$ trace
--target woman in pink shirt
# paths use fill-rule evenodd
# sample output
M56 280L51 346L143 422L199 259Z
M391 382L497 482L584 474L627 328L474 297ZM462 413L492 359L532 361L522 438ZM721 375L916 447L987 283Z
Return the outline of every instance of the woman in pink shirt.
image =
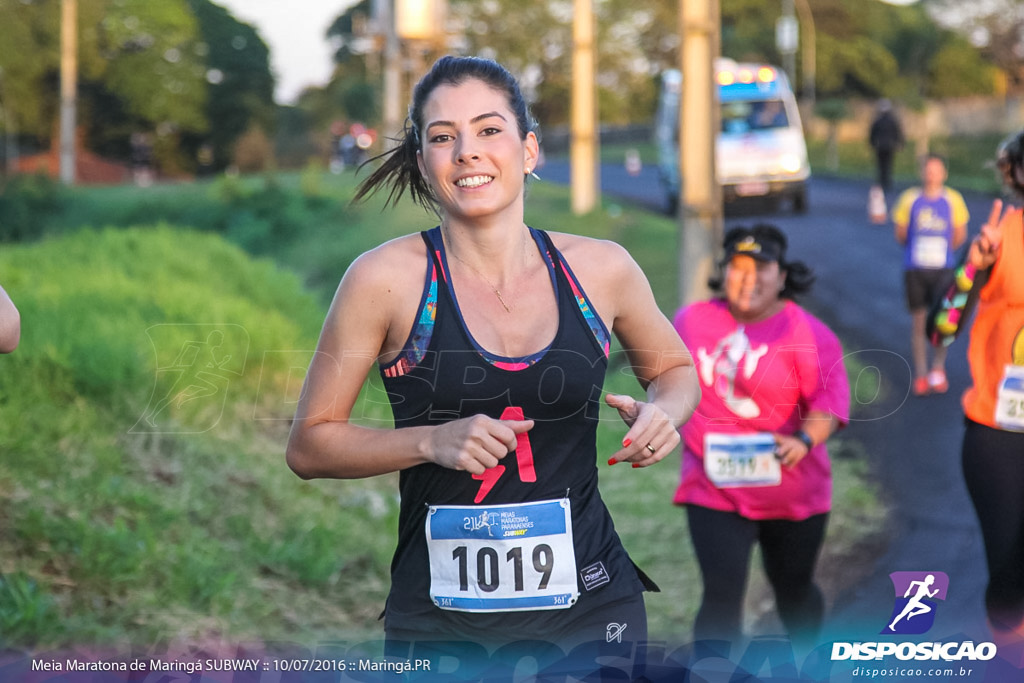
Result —
M704 594L694 626L694 640L739 638L752 546L760 543L765 571L774 591L780 617L792 638L812 640L820 628L824 610L823 597L813 582L814 567L824 536L831 503L831 468L825 444L830 435L848 422L849 388L839 340L824 324L792 301L794 295L808 291L814 278L803 262L786 260L787 237L774 226L762 224L727 231L720 274L708 282L721 296L684 307L676 316L674 326L695 357L703 393L696 414L680 429L684 443L681 480L673 502L686 506L691 537L702 573Z

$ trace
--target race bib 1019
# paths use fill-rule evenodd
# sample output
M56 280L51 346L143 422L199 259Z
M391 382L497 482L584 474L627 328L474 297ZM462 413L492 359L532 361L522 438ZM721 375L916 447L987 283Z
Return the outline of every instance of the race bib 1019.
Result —
M440 609L471 612L495 612L525 610L565 609L575 603L579 595L569 502L568 498L560 500L489 506L430 506L425 528L431 574L430 597Z

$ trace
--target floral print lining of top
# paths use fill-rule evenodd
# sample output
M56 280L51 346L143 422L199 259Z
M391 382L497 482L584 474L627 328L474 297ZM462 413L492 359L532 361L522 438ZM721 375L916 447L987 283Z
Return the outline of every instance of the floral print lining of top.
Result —
M417 320L407 342L396 360L381 368L385 377L398 377L406 374L420 363L426 354L431 339L437 312L439 279L436 262L444 262L443 254L439 249L435 253L437 260L431 259L429 276L426 282ZM610 354L610 337L606 328L595 312L589 300L583 292L576 278L563 259L559 258L558 262L572 290L573 295L582 315L606 357ZM544 348L529 356L521 358L505 358L489 352L474 341L474 345L482 357L489 363L504 370L517 371L530 367L543 357L548 349ZM554 261L549 251L545 250L544 255L552 275L553 284L557 289L557 281L554 277ZM540 241L534 229L530 228L534 238Z

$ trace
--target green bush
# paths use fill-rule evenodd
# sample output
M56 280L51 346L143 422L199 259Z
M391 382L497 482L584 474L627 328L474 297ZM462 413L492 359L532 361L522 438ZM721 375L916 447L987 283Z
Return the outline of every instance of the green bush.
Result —
M383 600L390 548L372 540L398 513L392 496L374 494L384 505L355 507L338 516L338 487L329 496L294 476L283 463L284 437L324 312L295 276L264 260L256 260L219 236L163 226L81 231L0 252L0 273L22 312L23 334L18 351L1 359L0 400L5 414L19 417L0 421L0 553L5 574L0 581L0 633L11 646L48 646L129 637L154 641L171 633L199 639L220 632L263 638L269 614L277 638L332 622L351 630L355 619L364 625ZM305 619L326 598L335 603L312 621ZM394 486L386 477L358 493ZM343 566L354 584L336 581Z
M22 242L38 239L43 235L52 219L61 211L64 198L60 185L52 179L42 174L24 174L15 176L0 185L0 242Z

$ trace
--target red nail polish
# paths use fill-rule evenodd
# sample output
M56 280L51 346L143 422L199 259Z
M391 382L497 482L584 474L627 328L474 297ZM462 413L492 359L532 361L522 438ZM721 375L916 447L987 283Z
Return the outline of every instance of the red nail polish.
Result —
M632 468L640 468L640 465L635 463L633 463L632 466Z
M627 438L625 439L624 439L622 443L624 448L628 448L631 444L632 443L631 439Z
M617 460L614 458L610 458L608 461L608 465L610 466L616 464Z

